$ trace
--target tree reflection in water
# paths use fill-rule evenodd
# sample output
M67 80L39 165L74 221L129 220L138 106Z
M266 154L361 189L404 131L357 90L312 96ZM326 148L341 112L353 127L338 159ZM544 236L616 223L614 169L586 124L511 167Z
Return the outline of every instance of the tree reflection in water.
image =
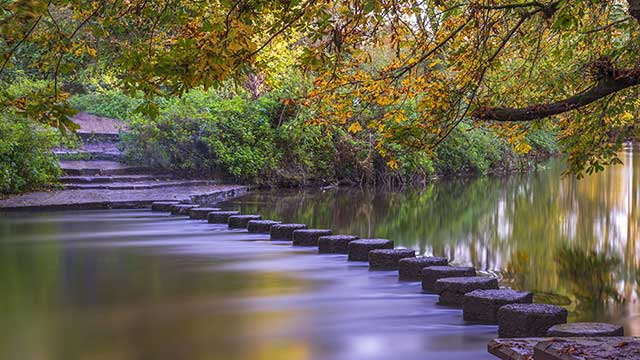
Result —
M449 257L454 264L471 265L478 269L503 275L503 285L535 292L539 301L567 304L569 299L573 300L573 318L587 319L602 318L632 326L640 333L640 306L638 302L638 229L640 225L640 153L629 145L621 155L624 165L609 167L603 172L577 180L571 177L563 177L564 164L561 159L552 160L543 170L530 174L498 178L444 181L421 188L398 191L347 189L328 191L257 192L225 205L248 213L258 212L266 218L307 223L311 227L330 228L339 233L388 238L394 240L397 246L412 248L424 254ZM606 304L608 312L601 311Z

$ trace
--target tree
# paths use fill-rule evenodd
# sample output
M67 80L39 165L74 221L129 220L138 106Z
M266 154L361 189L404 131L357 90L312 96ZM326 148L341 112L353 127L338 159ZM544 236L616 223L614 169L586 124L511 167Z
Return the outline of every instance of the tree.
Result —
M195 86L214 86L225 79L261 70L260 55L276 41L303 49L300 63L316 77L314 89L304 103L317 109L315 123L344 126L352 132L366 131L376 135L378 151L394 166L393 147L398 143L422 149L433 149L463 121L494 126L518 151L528 151L525 135L531 128L548 127L554 129L569 155L570 171L577 173L601 170L606 165L619 162L616 153L624 140L634 135L638 105L640 0L451 0L418 0L270 1L230 0L195 2L175 0L128 0L109 2L10 0L3 3L0 15L2 64L0 76L6 77L8 66L34 53L32 64L55 81L47 101L36 101L35 115L49 117L57 105L59 118L65 118L67 109L57 81L62 74L72 73L97 57L123 70L122 86L125 91L141 91L150 96L161 93L179 94ZM26 107L30 102L5 96L5 105ZM144 110L153 114L153 101Z

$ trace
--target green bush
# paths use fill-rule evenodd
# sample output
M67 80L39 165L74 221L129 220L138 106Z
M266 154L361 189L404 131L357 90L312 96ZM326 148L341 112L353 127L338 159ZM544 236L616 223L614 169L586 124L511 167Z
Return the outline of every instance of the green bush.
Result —
M274 132L270 124L270 115L277 104L265 97L254 101L238 95L231 99L223 99L212 92L193 90L182 97L166 100L160 104L159 116L152 118L141 115L133 115L130 126L131 132L123 138L126 159L130 162L195 176L206 177L222 172L242 181L254 180L264 169L271 169L277 162L278 156L274 147Z
M124 94L117 90L103 90L99 89L95 92L86 94L77 94L72 96L69 100L71 106L80 111L85 112L99 116L118 119L126 121L131 117L139 106L143 104L144 100L140 98L131 97Z
M475 128L468 124L462 122L445 140L436 150L436 167L438 172L443 174L464 173L470 173L485 174L494 166L508 155L510 151L506 143L490 130L485 128Z
M554 154L559 152L559 147L554 132L548 130L538 129L534 129L527 133L526 138L527 141L532 147L535 151L547 154Z
M61 174L57 159L51 152L51 148L58 144L57 133L53 130L44 128L40 125L20 116L8 113L0 113L0 164L0 194L8 194L32 190L55 181Z

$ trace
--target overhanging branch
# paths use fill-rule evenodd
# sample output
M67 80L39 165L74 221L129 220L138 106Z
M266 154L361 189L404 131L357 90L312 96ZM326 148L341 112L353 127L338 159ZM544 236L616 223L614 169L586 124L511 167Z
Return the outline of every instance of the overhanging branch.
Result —
M626 70L616 71L615 77L609 77L601 80L593 87L581 93L560 101L546 104L538 104L522 108L494 107L483 106L478 108L473 111L472 116L477 119L482 120L489 120L507 122L525 122L540 119L578 109L622 90L639 85L640 85L640 69Z

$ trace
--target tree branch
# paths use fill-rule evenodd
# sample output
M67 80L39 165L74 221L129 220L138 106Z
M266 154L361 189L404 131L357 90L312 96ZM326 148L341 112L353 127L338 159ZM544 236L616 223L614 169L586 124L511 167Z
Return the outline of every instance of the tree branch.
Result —
M629 15L630 15L635 18L639 23L640 21L640 0L627 0L629 7Z
M473 111L472 116L477 119L482 120L489 120L505 122L525 122L540 119L578 109L610 95L628 88L640 85L640 67L633 70L624 70L616 71L613 76L602 79L593 87L581 93L560 101L547 104L538 104L522 108L494 107L483 106L478 108Z

